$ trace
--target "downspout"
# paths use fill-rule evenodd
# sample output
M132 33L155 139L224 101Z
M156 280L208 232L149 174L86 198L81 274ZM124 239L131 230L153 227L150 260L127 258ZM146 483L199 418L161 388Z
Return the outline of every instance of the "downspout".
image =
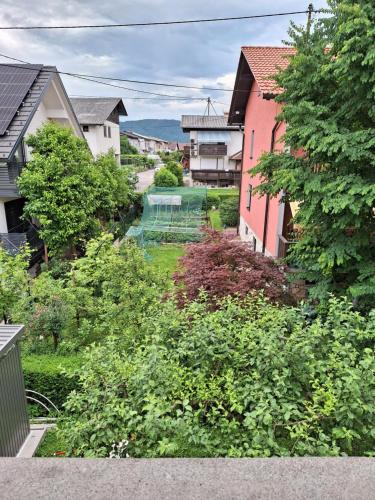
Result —
M269 218L269 212L270 196L268 193L266 196L266 203L265 208L264 221L262 249L262 254L264 255L265 254L267 239L268 222ZM276 122L272 130L271 137L271 143L270 150L271 154L274 150L275 140L275 135L276 131L280 124L280 122Z
M240 178L239 193L238 210L239 218L238 216L237 231L237 235L239 235L240 219L240 211L241 201L242 181L243 175L244 155L244 146L245 138L244 129L240 124L239 129L242 133L242 148L241 161Z

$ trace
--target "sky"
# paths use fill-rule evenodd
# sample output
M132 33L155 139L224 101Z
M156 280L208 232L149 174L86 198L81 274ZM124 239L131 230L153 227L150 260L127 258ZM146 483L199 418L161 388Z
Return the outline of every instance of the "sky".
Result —
M76 30L18 31L0 31L0 53L34 63L56 66L60 71L75 72L92 75L198 86L211 86L229 89L233 87L241 45L264 45L279 46L287 37L288 26L291 19L300 24L306 24L306 15L302 15L222 22L171 26ZM112 0L107 2L102 0L1 0L0 26L90 24L146 22L236 16L242 16L305 10L309 0L229 0ZM69 95L122 97L131 120L147 118L171 118L180 119L181 114L203 114L205 107L204 99L210 96L218 115L228 110L231 96L230 92L179 89L131 83L111 82L125 87L171 95L203 99L183 101L143 99L130 99L130 97L151 97L131 90L119 89L62 75L63 81ZM326 6L326 0L314 0L314 8L318 9ZM1 57L0 62L9 62Z

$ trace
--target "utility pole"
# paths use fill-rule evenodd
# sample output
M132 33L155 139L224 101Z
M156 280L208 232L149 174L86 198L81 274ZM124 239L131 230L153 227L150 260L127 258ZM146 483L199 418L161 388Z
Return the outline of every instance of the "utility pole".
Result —
M208 109L207 113L209 117L210 115L210 109L211 103L211 99L209 96L207 99L207 111Z
M311 26L312 20L312 15L314 11L314 8L312 3L311 2L308 6L308 15L306 32L307 36L307 40L309 38Z

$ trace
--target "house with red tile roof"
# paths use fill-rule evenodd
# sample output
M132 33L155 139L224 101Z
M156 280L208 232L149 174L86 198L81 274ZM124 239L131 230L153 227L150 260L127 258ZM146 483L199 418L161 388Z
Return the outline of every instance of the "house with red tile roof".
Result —
M273 77L281 69L285 69L289 63L290 57L295 54L295 49L288 47L270 47L249 46L242 47L238 67L228 120L229 125L242 127L244 133L240 190L240 202L239 235L243 241L248 241L255 250L272 257L276 258L285 256L288 243L288 235L291 229L292 207L287 203L281 203L282 192L277 199L266 196L260 196L254 193L254 188L260 184L261 180L259 176L255 177L250 176L249 171L256 166L261 155L265 152L283 150L284 146L280 141L285 131L285 123L280 123L275 120L281 109L281 104L275 102L275 97L281 93Z

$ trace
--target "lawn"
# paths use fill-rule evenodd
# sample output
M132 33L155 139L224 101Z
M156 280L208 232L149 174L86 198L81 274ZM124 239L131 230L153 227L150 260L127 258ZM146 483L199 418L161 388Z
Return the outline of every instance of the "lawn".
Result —
M65 442L58 438L56 429L53 428L47 431L42 442L37 451L35 457L58 457L65 456L67 447Z
M223 228L219 210L210 210L208 216L209 214L209 217L211 225L212 228L218 231L221 231Z
M150 261L150 265L159 269L166 271L171 276L176 271L178 262L178 258L184 255L185 251L184 245L163 244L149 249L148 248L147 252L151 258Z
M232 195L234 196L239 194L239 189L235 187L231 188L212 188L208 189L207 193L219 196L222 195L228 195L228 196Z

